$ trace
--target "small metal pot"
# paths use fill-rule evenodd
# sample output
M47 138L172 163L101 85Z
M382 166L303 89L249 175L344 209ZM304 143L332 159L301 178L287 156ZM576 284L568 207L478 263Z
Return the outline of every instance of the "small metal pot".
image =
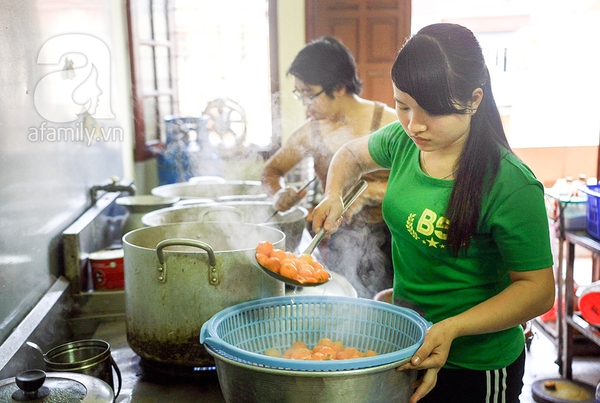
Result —
M122 234L125 234L130 231L144 226L141 221L142 216L147 213L156 210L172 206L179 201L179 197L163 197L152 195L139 195L137 196L127 196L116 199L115 203L124 206L128 212L127 218L123 226Z
M16 377L0 381L0 402L14 403L26 401L45 402L70 402L93 403L113 403L115 399L112 389L107 383L100 379L92 376L76 373L63 372L59 373L45 372L41 370L30 370L19 373Z
M193 367L214 366L214 360L198 342L201 326L215 314L225 308L239 303L261 298L284 295L285 288L283 283L272 278L259 268L254 257L256 247L260 241L268 241L279 247L284 247L285 233L271 227L240 223L210 222L170 224L133 230L123 237L125 274L126 331L129 345L143 359L159 364Z
M121 372L111 354L109 343L103 340L95 339L89 339L69 342L55 347L43 355L47 370L57 372L68 372L79 373L92 376L101 379L111 386L115 392L115 399L119 395L122 385L122 381ZM116 388L113 376L113 368L117 375L118 385Z

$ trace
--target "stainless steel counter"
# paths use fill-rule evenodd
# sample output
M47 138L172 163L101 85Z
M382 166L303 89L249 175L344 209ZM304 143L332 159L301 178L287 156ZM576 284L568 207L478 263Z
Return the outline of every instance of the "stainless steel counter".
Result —
M119 321L101 322L93 337L109 342L111 346L111 353L122 374L122 389L115 403L131 402L136 403L185 403L189 402L220 403L225 402L217 378L216 371L210 370L183 376L167 375L153 371L147 368L136 353L127 345L125 322Z

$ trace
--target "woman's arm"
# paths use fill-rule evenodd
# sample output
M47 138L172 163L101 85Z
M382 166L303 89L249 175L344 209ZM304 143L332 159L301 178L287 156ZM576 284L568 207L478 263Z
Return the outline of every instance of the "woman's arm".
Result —
M305 140L302 133L304 125L292 134L288 140L267 162L261 174L261 181L271 195L275 194L276 192L285 187L285 175L295 167L304 157L302 150L306 148L304 144Z
M437 373L446 362L452 342L455 338L462 336L497 332L521 324L548 311L554 303L555 283L552 266L544 269L520 272L510 271L512 284L495 296L457 315L434 324L427 332L423 344L415 353L410 362L398 368L398 370L415 369L424 369L426 372L421 384L410 399L411 403L415 402L427 394L435 385Z
M329 166L326 185L323 199L313 211L313 230L318 231L323 227L328 232L332 233L336 231L339 226L341 213L343 209L342 198L345 192L355 183L359 180L362 174L382 168L371 158L368 148L369 136L364 136L347 143L336 152Z
M261 180L269 195L275 195L274 200L275 209L279 211L286 211L295 205L297 201L304 197L307 193L306 189L298 194L297 189L290 187L286 187L285 180L285 175L290 171L304 159L309 139L307 134L310 129L310 123L307 121L294 132L286 142L267 162L261 174Z

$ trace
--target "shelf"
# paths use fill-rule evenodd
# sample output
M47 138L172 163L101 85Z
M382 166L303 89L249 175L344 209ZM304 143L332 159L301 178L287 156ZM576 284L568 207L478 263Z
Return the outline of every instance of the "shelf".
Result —
M558 337L558 332L557 328L556 321L552 321L548 322L542 321L539 317L532 320L535 327L539 330L549 339L556 344Z
M573 316L565 316L565 321L584 336L591 341L600 346L600 330L596 327L591 325L586 321L578 314L574 314Z
M566 264L560 272L559 283L559 301L564 294L564 303L559 305L559 316L561 327L559 334L559 365L561 369L561 374L564 378L571 379L573 375L572 368L573 356L581 352L583 345L587 355L597 355L600 351L600 330L586 322L581 316L580 312L574 311L573 304L576 297L574 290L575 254L575 247L579 246L591 251L595 263L600 251L600 242L592 237L585 231L565 231L564 235L567 245ZM592 281L598 280L598 271L594 269L592 275Z

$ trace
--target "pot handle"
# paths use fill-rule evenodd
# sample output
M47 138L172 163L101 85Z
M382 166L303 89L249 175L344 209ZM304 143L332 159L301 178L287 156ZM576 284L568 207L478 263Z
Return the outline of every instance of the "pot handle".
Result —
M164 257L163 248L170 246L187 246L200 248L204 250L208 253L209 263L211 267L209 277L210 284L215 285L218 283L218 279L216 267L217 264L215 254L213 248L209 245L201 241L191 239L179 238L171 239L164 240L158 243L156 250L159 262L158 275L158 280L163 283L166 282L166 262Z
M240 222L244 222L245 218L244 212L232 206L214 206L205 208L198 216L198 221L205 222L206 216L214 212L226 212L235 214Z
M122 386L122 376L119 368L116 362L112 356L113 355L110 355L110 359L111 365L114 369L117 375L118 380L119 384L118 389L115 395L115 399L119 396Z

